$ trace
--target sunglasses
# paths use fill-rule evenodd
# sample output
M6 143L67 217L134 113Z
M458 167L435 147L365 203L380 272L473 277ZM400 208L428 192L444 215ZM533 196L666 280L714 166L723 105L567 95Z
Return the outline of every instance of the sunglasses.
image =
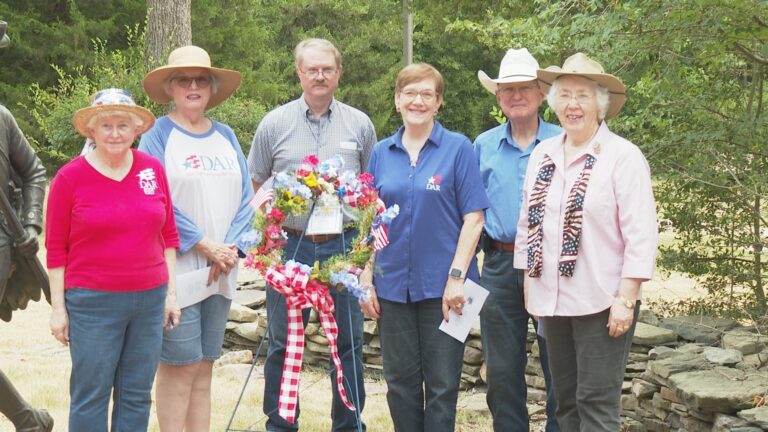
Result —
M208 88L211 84L211 78L208 76L200 76L196 77L178 77L171 79L179 86L186 89L190 88L193 82L197 83L196 84L197 88L202 89Z

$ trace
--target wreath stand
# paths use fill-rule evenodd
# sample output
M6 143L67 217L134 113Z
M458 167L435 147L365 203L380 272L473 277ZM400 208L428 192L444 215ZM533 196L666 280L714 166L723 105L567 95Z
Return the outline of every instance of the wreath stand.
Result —
M252 363L226 428L226 432L267 432L262 429L231 429L232 425L250 379L255 368L265 340L269 338L271 331L271 320L268 318L274 315L275 310L279 303L276 303L271 310L268 311L267 320L267 329L264 336L261 339L254 355ZM358 379L356 366L352 370L355 389L355 396L352 402L355 407L356 424L358 432L363 432L359 396L359 390L357 386ZM352 363L356 365L356 348L353 334L351 330L349 335L351 344ZM291 258L295 258L302 243L309 220L309 217ZM349 294L347 297L347 317L350 330L352 329L352 321L350 299ZM346 240L343 228L341 234L342 246L342 252L346 257ZM313 202L309 212L310 218L314 210L315 202ZM349 382L345 377L345 383L349 386Z

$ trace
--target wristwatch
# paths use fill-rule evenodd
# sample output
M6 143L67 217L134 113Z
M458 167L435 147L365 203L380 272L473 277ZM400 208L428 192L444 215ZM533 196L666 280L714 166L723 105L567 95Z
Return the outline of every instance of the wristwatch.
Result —
M636 303L632 301L621 295L616 298L628 309L634 309Z
M455 268L451 268L449 272L449 276L456 279L463 279L463 271L460 269L453 267Z

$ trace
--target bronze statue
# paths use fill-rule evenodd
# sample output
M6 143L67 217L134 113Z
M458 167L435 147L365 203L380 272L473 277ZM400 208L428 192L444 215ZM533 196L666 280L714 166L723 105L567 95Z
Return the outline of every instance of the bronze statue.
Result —
M40 300L41 292L47 287L47 279L35 255L39 247L37 238L42 228L42 212L46 181L45 170L41 162L19 128L13 116L4 106L0 105L0 320L9 321L14 310L25 308L30 300ZM5 374L0 371L0 412L10 419L18 432L50 432L53 427L53 419L46 411L33 408L21 396ZM10 41L6 33L7 23L0 20L0 49L8 46Z

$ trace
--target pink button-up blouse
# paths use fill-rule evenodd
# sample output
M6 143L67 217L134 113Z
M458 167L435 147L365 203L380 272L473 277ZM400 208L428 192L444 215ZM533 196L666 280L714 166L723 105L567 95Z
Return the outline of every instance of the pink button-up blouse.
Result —
M581 316L595 313L608 309L617 295L621 278L651 279L654 269L658 237L657 221L649 165L637 146L613 133L603 121L593 140L570 165L565 166L563 145L565 134L561 134L540 143L531 155L525 179L523 203L517 229L514 266L527 271L528 197L532 190L542 158L548 154L555 164L555 170L546 200L543 222L543 269L540 277L530 278L527 309L531 314L541 316ZM569 192L582 171L587 153L596 158L585 196L581 239L573 277L559 276L558 265L562 244L564 215Z

